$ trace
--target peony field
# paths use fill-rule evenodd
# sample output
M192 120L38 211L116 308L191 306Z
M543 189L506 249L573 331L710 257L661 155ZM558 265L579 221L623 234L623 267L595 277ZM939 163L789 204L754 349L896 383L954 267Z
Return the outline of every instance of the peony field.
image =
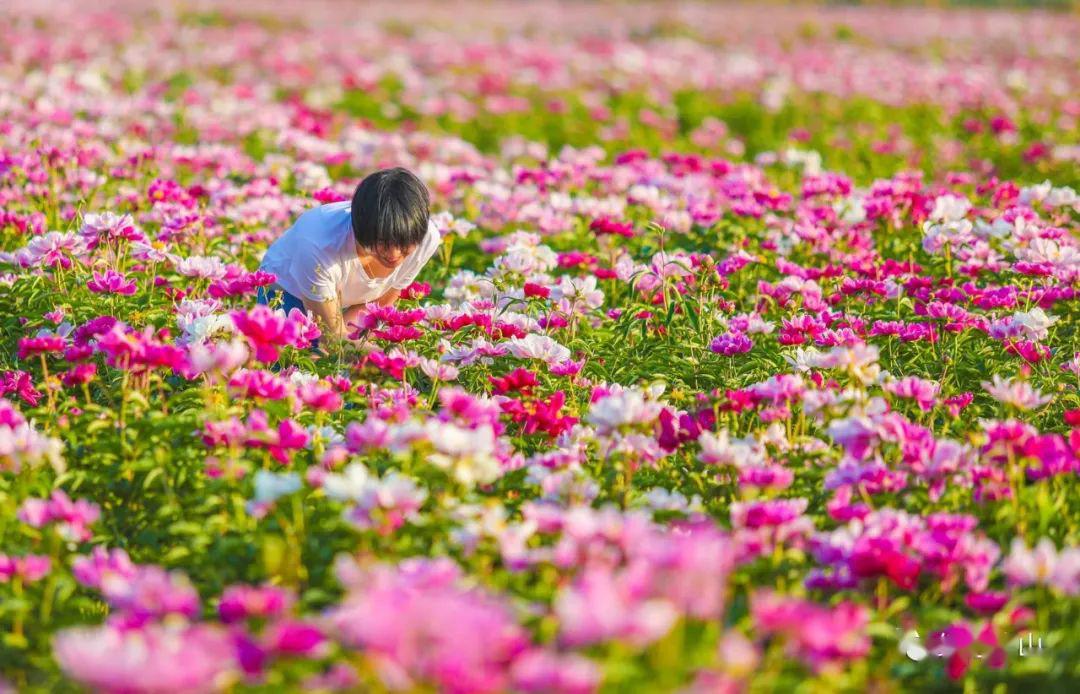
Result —
M1066 2L1053 9L764 3L261 0L7 0L0 5L0 692L200 693L205 692L407 692L411 693L1080 692L1080 14ZM308 209L349 199L367 173L400 165L427 186L439 248L393 305L366 304L339 343L308 313L256 302L277 276L258 268L265 250Z

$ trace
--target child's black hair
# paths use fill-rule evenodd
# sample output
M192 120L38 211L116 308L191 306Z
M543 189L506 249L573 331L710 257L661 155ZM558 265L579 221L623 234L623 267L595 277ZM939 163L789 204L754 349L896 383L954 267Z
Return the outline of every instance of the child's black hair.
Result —
M365 177L356 188L351 202L351 221L356 240L360 246L370 249L405 249L420 245L428 230L430 197L426 186L413 173L402 167L395 167L374 172Z

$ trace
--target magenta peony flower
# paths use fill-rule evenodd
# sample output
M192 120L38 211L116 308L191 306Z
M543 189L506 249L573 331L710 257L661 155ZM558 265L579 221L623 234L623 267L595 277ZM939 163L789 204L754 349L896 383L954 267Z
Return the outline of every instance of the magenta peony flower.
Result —
M93 278L87 282L87 286L92 292L99 293L108 293L129 296L135 294L137 290L137 283L133 280L129 280L122 274L110 269L103 273L93 272Z
M293 309L287 316L282 310L275 310L263 305L257 305L248 311L237 310L230 314L238 331L246 337L255 351L255 358L264 362L276 362L281 347L290 346L306 349L321 334L316 325L301 310Z
M218 613L221 621L228 624L246 619L276 617L286 614L292 607L295 601L295 595L288 589L275 586L250 586L241 584L228 587L222 594L218 606Z
M736 331L732 331L721 335L713 339L709 346L710 351L729 357L748 352L753 348L753 343L749 336L741 332Z

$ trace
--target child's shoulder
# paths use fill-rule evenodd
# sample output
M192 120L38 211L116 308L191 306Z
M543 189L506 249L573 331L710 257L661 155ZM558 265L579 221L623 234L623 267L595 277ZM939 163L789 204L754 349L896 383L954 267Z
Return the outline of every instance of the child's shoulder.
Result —
M345 200L318 205L308 209L305 214L314 214L320 216L339 218L344 216L347 217L351 215L351 201Z
M304 211L297 220L298 226L315 227L319 229L329 229L344 225L351 225L351 205L349 201L343 201L313 206Z
M341 202L314 206L306 210L297 218L289 235L299 243L326 251L342 246L346 238L351 237L351 207L347 201L343 207Z
M438 225L435 220L429 218L426 239L438 244L441 240L443 235Z

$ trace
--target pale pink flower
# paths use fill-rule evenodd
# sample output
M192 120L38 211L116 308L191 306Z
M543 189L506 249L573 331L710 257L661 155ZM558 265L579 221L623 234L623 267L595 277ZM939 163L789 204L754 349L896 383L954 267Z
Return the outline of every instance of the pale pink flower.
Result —
M764 448L753 438L732 439L727 429L721 429L717 432L703 431L697 441L701 448L698 459L707 464L724 466L728 465L738 468L764 464L766 460Z
M1048 585L1067 595L1073 596L1080 594L1080 548L1068 547L1058 552L1050 538L1041 538L1033 549L1029 550L1022 538L1017 537L1013 539L1009 554L1003 562L1002 569L1011 584L1020 586L1037 585Z
M1034 388L1025 380L1015 380L1011 378L1003 378L995 374L992 382L983 381L980 385L998 401L1021 410L1028 410L1037 408L1047 404L1053 400L1052 396L1044 396L1041 392Z
M913 399L922 411L927 411L933 408L940 388L939 384L913 376L908 376L895 381L891 381L884 384L884 389L898 397Z
M444 363L423 356L420 360L420 368L430 379L446 382L456 380L459 374L459 369L451 364Z
M58 632L53 641L53 654L63 671L74 680L97 691L114 693L189 692L212 691L224 685L223 676L234 667L233 648L230 638L223 632L208 626L178 624L171 626L150 624L136 630L107 624L99 627L78 627Z
M645 393L636 388L626 388L621 391L604 396L592 404L585 419L590 424L594 426L600 435L608 435L627 428L651 427L659 416L663 408L661 403L647 398Z
M569 350L548 336L532 333L522 338L514 338L502 343L513 356L524 359L538 359L551 364L556 364L564 362L570 359L571 354Z

